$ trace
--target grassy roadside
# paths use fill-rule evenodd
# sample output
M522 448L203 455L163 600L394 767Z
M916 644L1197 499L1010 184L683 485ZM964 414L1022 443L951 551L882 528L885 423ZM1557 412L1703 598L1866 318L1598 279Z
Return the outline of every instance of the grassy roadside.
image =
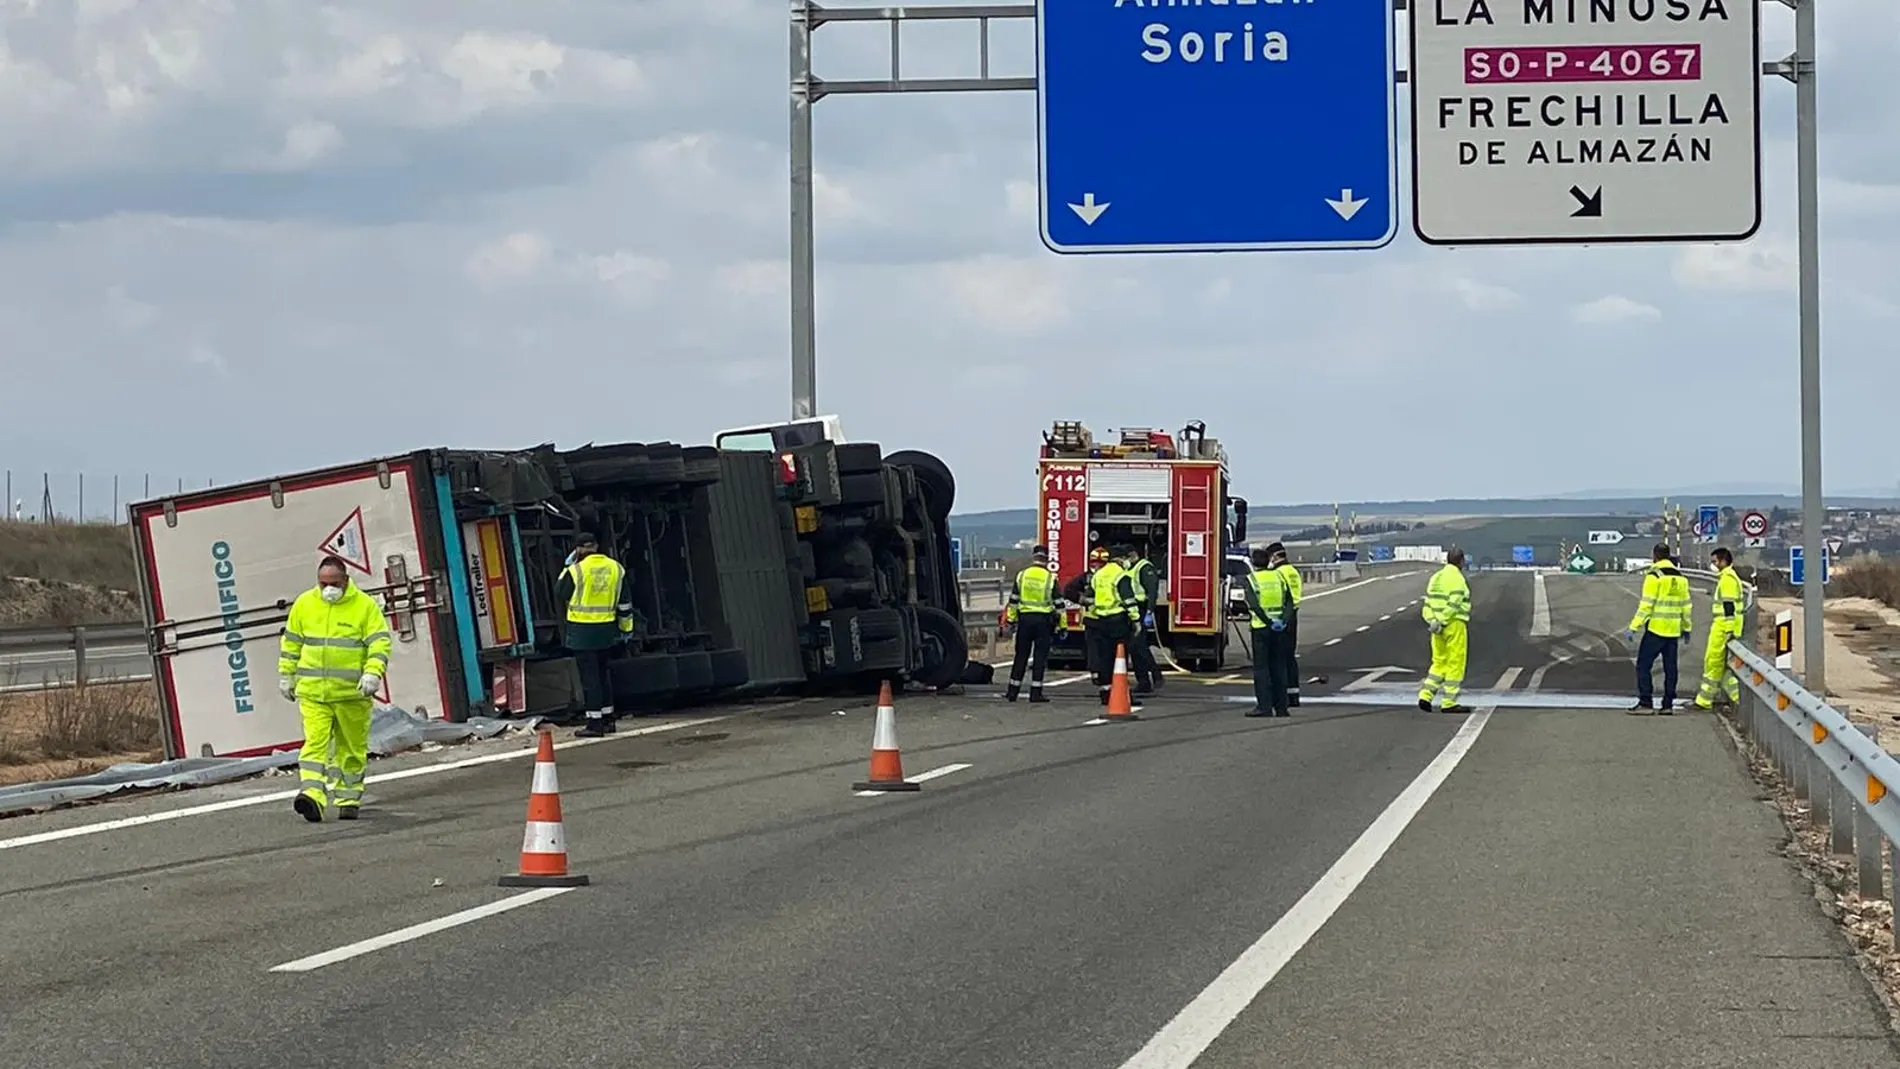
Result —
M128 528L112 524L47 524L0 521L0 628L61 627L87 623L132 622L141 619L132 546Z

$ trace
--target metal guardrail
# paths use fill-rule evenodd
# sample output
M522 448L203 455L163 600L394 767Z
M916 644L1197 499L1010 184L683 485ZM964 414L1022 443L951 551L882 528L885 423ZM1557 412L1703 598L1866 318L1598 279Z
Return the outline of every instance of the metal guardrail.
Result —
M104 647L122 649L129 646L146 647L146 630L142 624L102 624L77 626L63 629L26 629L0 630L0 679L20 666L18 658L27 656L51 654L71 654L71 681L81 685L100 681L92 679L88 664L88 650ZM0 683L0 693L32 691L69 685L64 679L48 679L36 682L18 683ZM110 682L137 682L151 679L149 673L115 678ZM31 667L43 667L38 662Z
M1856 858L1856 890L1864 900L1886 899L1900 910L1900 797L1890 793L1890 787L1900 787L1900 763L1877 743L1873 725L1856 725L1740 640L1729 643L1730 663L1742 685L1742 703L1736 719L1749 741L1771 762L1797 799L1808 803L1806 818L1817 827L1827 827L1831 853ZM1894 869L1891 892L1884 881L1886 867ZM1883 868L1883 841L1889 858ZM1889 940L1895 930L1889 920Z

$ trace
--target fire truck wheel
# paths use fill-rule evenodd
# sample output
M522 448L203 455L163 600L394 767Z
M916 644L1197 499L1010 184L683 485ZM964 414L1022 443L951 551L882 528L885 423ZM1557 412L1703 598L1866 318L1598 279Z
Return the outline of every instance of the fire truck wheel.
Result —
M913 676L920 684L939 688L949 686L961 680L968 658L967 637L962 623L946 611L928 606L923 606L915 610L924 648L924 665Z
M940 523L948 517L954 504L956 489L955 479L949 467L940 459L929 453L913 450L904 450L885 456L885 463L892 466L910 466L927 499L926 504L932 519Z

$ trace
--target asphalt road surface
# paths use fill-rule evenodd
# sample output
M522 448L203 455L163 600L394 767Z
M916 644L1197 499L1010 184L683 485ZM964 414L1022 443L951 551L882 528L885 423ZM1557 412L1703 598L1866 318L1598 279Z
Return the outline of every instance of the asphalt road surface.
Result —
M558 766L572 864L592 885L551 895L496 887L516 863L531 772L518 740L377 764L363 821L306 825L289 811L286 779L0 821L0 993L8 1063L56 1069L118 1065L242 1068L295 1063L457 1069L542 1065L803 1069L1021 1067L1025 1069L1651 1067L1900 1067L1872 998L1802 881L1777 854L1778 828L1711 716L1623 717L1631 677L1618 632L1635 604L1633 579L1476 575L1467 715L1421 714L1411 704L1426 645L1416 614L1424 570L1334 589L1303 613L1304 675L1327 674L1292 719L1245 719L1246 681L1177 676L1132 724L1089 725L1099 708L1078 675L1060 672L1050 705L1003 704L999 686L898 698L899 742L920 792L861 797L872 710L813 701L706 711L717 719L562 749Z

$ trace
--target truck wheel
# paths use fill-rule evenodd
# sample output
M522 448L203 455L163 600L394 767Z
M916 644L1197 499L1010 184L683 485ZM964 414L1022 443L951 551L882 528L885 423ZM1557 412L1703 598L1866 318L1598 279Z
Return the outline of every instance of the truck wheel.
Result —
M679 691L684 692L701 692L711 690L715 685L710 655L702 650L678 654L674 659Z
M735 648L712 651L708 656L712 677L712 686L718 689L728 689L742 686L749 682L749 670L744 650Z
M896 609L871 609L861 613L858 618L861 638L866 643L901 640L904 634L901 614Z
M967 637L963 624L946 611L929 606L920 606L915 610L924 650L924 665L913 677L923 685L942 688L961 681L968 659Z
M885 456L885 464L893 466L908 466L912 468L914 476L927 497L927 509L932 519L942 523L949 515L955 500L956 486L954 477L948 465L932 454L914 450L904 450Z
M679 678L675 657L665 654L649 654L612 662L610 677L615 704L636 704L639 699L651 699L668 694L678 688Z

